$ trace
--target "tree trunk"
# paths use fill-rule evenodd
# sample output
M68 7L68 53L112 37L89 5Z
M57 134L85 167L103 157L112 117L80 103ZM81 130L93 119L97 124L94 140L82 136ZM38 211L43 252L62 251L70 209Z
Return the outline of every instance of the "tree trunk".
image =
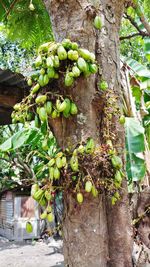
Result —
M49 1L45 0L46 7L50 14L56 41L60 41L64 38L68 38L79 43L83 47L95 52L97 60L100 66L99 74L85 79L79 78L72 89L67 89L63 88L63 92L70 95L79 108L79 113L76 119L63 119L53 126L57 139L62 148L72 145L73 146L89 137L93 137L98 145L105 143L107 139L112 139L114 145L117 149L119 153L123 153L124 145L124 131L118 122L119 113L118 108L121 92L120 86L119 47L119 39L118 35L123 9L124 1L108 0L94 1L82 0L53 0ZM121 200L113 208L108 197L102 194L96 199L88 195L84 199L83 205L78 205L73 195L70 194L64 195L64 205L65 209L64 214L64 248L65 266L74 267L103 267L107 266L118 267L128 267L132 266L131 254L132 248L132 244L127 194L126 182L124 181ZM101 16L103 23L103 27L101 32L96 31L93 25L93 21L96 14ZM97 84L101 80L106 80L109 86L109 90L105 92L99 90ZM108 113L112 113L112 120L109 119Z

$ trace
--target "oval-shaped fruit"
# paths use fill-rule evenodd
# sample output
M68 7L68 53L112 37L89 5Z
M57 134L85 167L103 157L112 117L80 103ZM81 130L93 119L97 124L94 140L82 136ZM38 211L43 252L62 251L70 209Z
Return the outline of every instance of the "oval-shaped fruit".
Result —
M103 81L99 83L99 88L104 91L108 89L108 83L105 81Z
M45 211L41 214L40 215L41 220L42 219L46 219L47 217L47 212Z
M94 140L91 138L89 138L85 147L85 152L88 154L90 154L94 152L95 146Z
M68 118L70 114L71 103L70 99L66 98L65 100L66 104L66 107L64 111L63 112L64 117Z
M119 119L120 124L123 124L121 125L125 124L125 117L126 116L122 115L121 116Z
M32 112L28 112L26 116L27 121L31 121L33 119L34 115Z
M115 155L114 154L111 158L111 160L113 167L117 169L121 169L122 167L122 162L121 158Z
M49 69L49 67L53 67L54 65L52 57L51 56L47 58L46 61L46 65Z
M57 49L57 53L59 60L63 60L67 59L67 53L65 49L61 44Z
M85 60L81 57L80 57L77 62L78 67L80 70L81 71L86 73L88 70L87 64Z
M52 210L52 208L49 204L46 209L46 210L49 214Z
M80 145L77 150L78 150L79 153L83 154L85 150L84 146L82 145Z
M117 182L121 182L122 180L122 176L120 172L120 171L117 170L115 174L115 179Z
M54 215L51 213L50 212L47 216L47 220L50 222L53 222L54 220Z
M63 47L67 49L70 49L72 45L72 41L71 43L70 39L64 39L62 42Z
M40 74L43 75L45 74L45 69L43 67L40 71Z
M45 197L49 202L51 200L52 196L51 197L51 192L47 190L45 192Z
M97 197L98 195L98 191L94 185L92 187L92 193L93 197Z
M49 170L49 176L52 181L54 177L54 167L50 167Z
M45 192L41 189L38 189L38 191L34 191L36 192L32 195L33 199L36 199L34 200L39 201L43 195L44 193Z
M78 109L75 103L72 102L71 105L70 112L72 115L76 115L78 113Z
M43 195L42 197L39 201L39 204L44 207L47 205L47 201Z
M53 158L48 162L48 166L51 167L55 164L55 159Z
M73 61L77 61L79 56L78 52L74 50L69 50L68 53L68 59L69 59Z
M100 16L96 16L94 20L94 25L96 29L101 30L102 26L102 21Z
M31 195L32 197L35 193L36 192L40 189L39 188L38 184L33 184L31 188Z
M26 225L26 232L28 233L32 233L33 229L33 227L31 223L29 222L27 222Z
M60 64L58 56L54 56L54 61L53 59L54 66L55 68L59 68Z
M42 149L45 151L49 150L48 149L47 139L44 139L42 143Z
M63 152L58 152L55 157L58 158L59 157L60 159L63 155Z
M71 168L74 172L78 171L78 157L74 155L73 155L70 160L70 164Z
M34 94L40 89L40 86L38 82L31 90L31 93Z
M36 59L35 62L35 66L38 67L41 65L42 65L42 58L40 54Z
M13 110L19 111L20 107L21 109L21 105L22 104L19 103L15 104L13 108L15 109Z
M67 160L65 156L63 157L62 157L61 161L62 159L62 163L63 167L65 167L67 163Z
M28 86L32 86L32 79L30 77L27 82Z
M74 42L72 42L71 45L71 49L76 50L78 50L78 43Z
M49 115L52 113L52 102L51 101L47 101L44 106L48 116Z
M50 67L52 68L49 67L47 70L47 74L50 79L54 78L55 74L55 72L54 68Z
M59 169L63 167L63 164L61 158L57 157L59 158L56 158L56 165L58 168Z
M44 86L48 84L49 83L49 79L48 74L45 74L44 76L43 83L44 81Z
M73 76L74 78L75 76L75 78L80 76L81 73L78 67L77 66L73 66L72 70Z
M96 59L95 54L91 52L90 53L90 59L92 63L94 63Z
M60 178L60 172L57 166L56 168L55 166L54 171L54 179L56 180Z
M81 193L77 193L77 199L78 203L82 204L81 203L83 202L83 194Z
M89 191L90 193L92 189L92 185L91 181L87 181L85 184L85 191L89 193Z
M69 71L67 74L66 72L65 79L65 86L69 87L70 85L71 87L74 82L74 78L70 75Z
M95 64L89 64L89 69L92 74L93 74L97 73L98 69L97 65Z
M58 111L61 112L62 112L66 109L67 105L66 101L64 100L60 105Z
M42 88L44 85L44 75L41 74L39 77L38 82Z
M52 119L56 119L58 114L59 113L55 110L54 109L51 115Z
M45 122L47 119L47 115L46 111L44 107L41 107L39 110L39 117L41 121Z
M35 100L36 104L44 104L45 103L47 99L47 95L39 95Z
M91 58L90 51L86 49L81 49L83 48L79 49L79 54L83 59L89 61L87 60L91 60Z

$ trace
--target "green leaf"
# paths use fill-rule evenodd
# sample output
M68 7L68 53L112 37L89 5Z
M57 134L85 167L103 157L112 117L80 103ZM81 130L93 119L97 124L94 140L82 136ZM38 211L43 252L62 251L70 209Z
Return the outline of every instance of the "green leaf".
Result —
M11 149L12 147L12 138L7 139L1 146L0 144L0 151L6 152L7 151Z
M140 157L139 157L133 153L129 153L129 154L127 153L126 170L128 177L129 183L131 182L138 181L142 180L142 179L145 175L146 171L146 167L145 160Z

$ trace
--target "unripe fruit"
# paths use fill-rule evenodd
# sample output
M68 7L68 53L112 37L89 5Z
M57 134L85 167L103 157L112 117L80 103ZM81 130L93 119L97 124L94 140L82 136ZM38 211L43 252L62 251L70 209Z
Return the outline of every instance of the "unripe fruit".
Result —
M92 185L91 181L87 181L85 185L85 191L89 193L89 191L90 193L92 189Z
M126 116L122 115L121 116L119 119L120 124L123 124L121 125L125 124L125 117Z
M26 231L27 233L31 233L33 231L33 227L31 223L29 222L27 222L26 225Z
M82 204L81 203L83 202L83 194L81 193L77 193L77 199L78 203Z
M40 216L41 219L46 219L47 217L47 212L43 212Z
M47 220L50 222L53 222L54 220L54 215L51 213L50 212L47 216Z
M62 45L60 45L57 50L58 57L60 60L64 60L67 59L67 53L65 49Z
M100 16L96 16L94 20L94 25L96 29L101 30L102 26L102 21Z

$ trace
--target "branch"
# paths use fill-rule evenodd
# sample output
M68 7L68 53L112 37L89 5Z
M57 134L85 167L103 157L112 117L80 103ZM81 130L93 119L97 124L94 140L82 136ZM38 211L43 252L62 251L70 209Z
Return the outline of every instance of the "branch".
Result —
M142 37L146 37L150 36L150 33L147 32L140 29L140 28L133 18L126 13L125 14L124 18L129 20L131 23L137 30L139 34L136 35L141 35Z
M127 39L130 39L137 36L141 36L141 34L139 33L133 33L133 34L126 36L122 36L120 37L120 41Z
M6 16L7 18L9 14L17 2L18 1L20 0L14 0L11 4L6 14Z

